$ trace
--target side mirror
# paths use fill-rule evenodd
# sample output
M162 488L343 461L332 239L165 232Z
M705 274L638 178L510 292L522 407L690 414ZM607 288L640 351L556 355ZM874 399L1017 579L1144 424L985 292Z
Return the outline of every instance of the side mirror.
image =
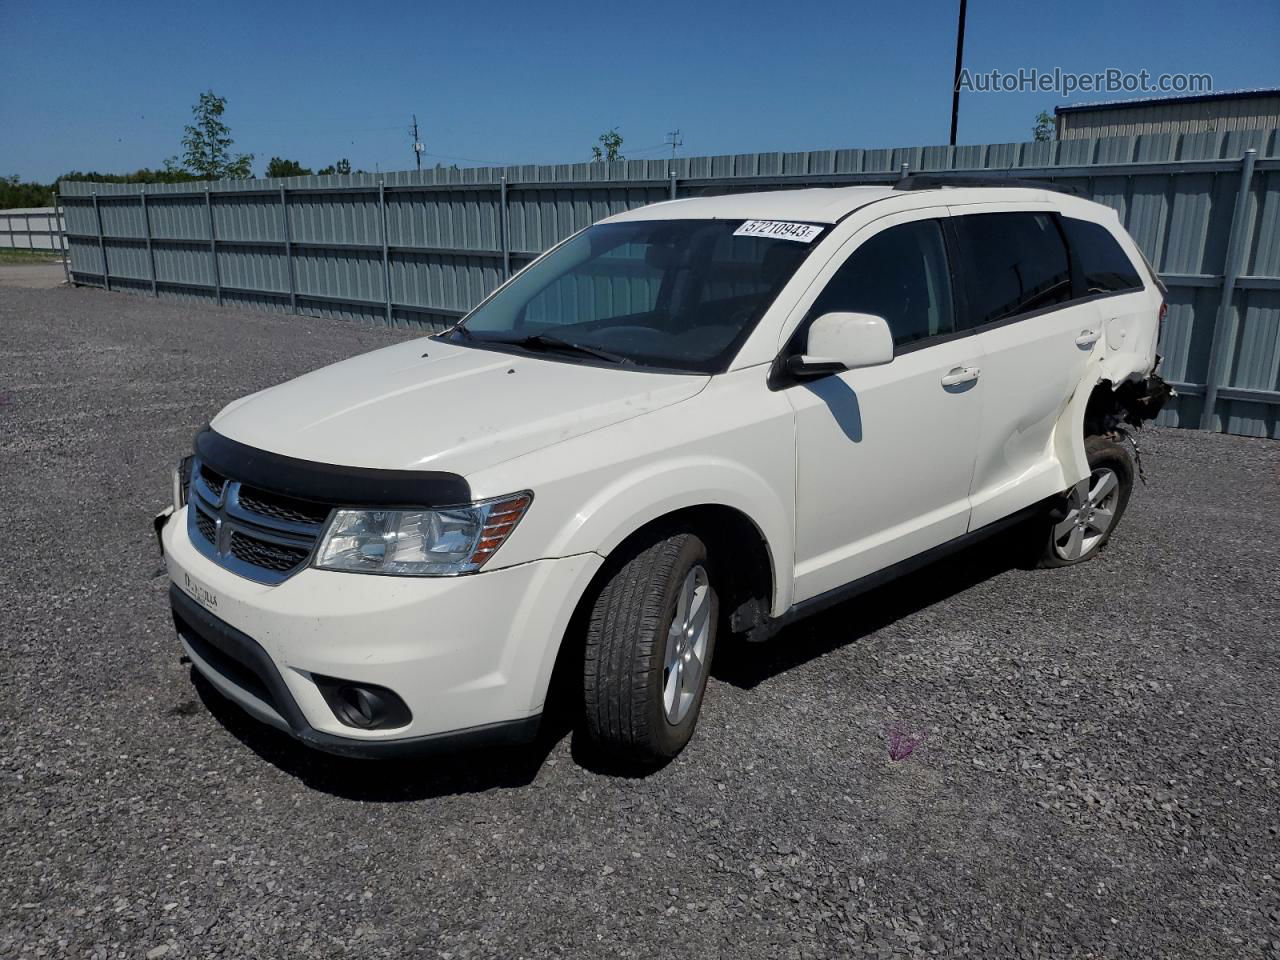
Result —
M894 354L893 338L886 321L882 317L870 314L847 312L834 312L820 315L810 325L804 355L791 357L788 363L789 371L796 376L805 377L888 363L892 361Z

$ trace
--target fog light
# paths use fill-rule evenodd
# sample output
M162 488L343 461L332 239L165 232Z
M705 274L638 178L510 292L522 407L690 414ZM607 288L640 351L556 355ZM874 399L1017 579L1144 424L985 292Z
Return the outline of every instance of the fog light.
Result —
M408 707L400 697L387 688L375 685L356 683L336 678L313 675L314 680L336 718L345 725L361 729L372 730L406 726L412 719Z

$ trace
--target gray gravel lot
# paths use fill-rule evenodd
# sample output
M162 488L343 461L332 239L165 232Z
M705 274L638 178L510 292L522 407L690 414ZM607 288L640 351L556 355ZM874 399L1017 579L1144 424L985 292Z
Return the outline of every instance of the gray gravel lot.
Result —
M853 956L1280 957L1280 677L1276 638L1280 621L1280 443L1155 429L1143 437L1149 485L1138 490L1113 545L1094 563L1054 572L1011 569L1003 544L965 554L786 632L768 646L728 651L717 667L696 739L676 762L641 780L602 770L561 725L533 749L408 763L359 764L308 753L196 687L178 658L149 518L168 501L168 470L201 424L227 400L309 369L392 341L404 332L76 290L0 290L0 957L797 957Z
M0 288L9 287L38 288L54 288L65 284L65 272L61 261L15 264L0 263Z

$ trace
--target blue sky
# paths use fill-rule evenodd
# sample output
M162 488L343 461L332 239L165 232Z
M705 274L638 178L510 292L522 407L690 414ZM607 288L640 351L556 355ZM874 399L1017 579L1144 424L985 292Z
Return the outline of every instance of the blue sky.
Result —
M72 168L119 172L159 164L179 150L179 137L199 91L211 88L229 100L227 117L240 150L255 153L255 174L276 154L317 168L344 156L363 169L413 167L407 124L416 111L428 153L424 163L551 162L586 159L599 132L617 125L628 157L661 157L667 130L683 130L683 155L946 143L957 3L707 2L543 3L309 3L292 13L285 4L227 2L186 7L178 3L4 0L0 15L5 37L0 65L0 174L47 181ZM971 0L965 64L975 71L1029 67L1087 72L1109 68L1212 73L1216 90L1280 85L1280 2L1140 2ZM960 143L1024 140L1038 111L1066 101L1052 93L976 94L962 96Z

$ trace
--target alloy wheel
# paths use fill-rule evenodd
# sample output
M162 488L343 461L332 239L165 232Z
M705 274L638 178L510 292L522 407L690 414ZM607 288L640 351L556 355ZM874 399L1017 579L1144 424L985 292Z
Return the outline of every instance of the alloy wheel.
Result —
M663 701L666 720L675 726L684 719L697 698L706 664L707 651L711 627L710 618L712 603L710 582L704 566L695 565L688 572L681 585L667 639L663 679Z
M1055 525L1053 535L1055 552L1061 560L1072 561L1077 560L1096 549L1115 523L1120 487L1119 479L1115 471L1103 465L1093 470L1090 476L1073 487L1067 496L1067 515Z

